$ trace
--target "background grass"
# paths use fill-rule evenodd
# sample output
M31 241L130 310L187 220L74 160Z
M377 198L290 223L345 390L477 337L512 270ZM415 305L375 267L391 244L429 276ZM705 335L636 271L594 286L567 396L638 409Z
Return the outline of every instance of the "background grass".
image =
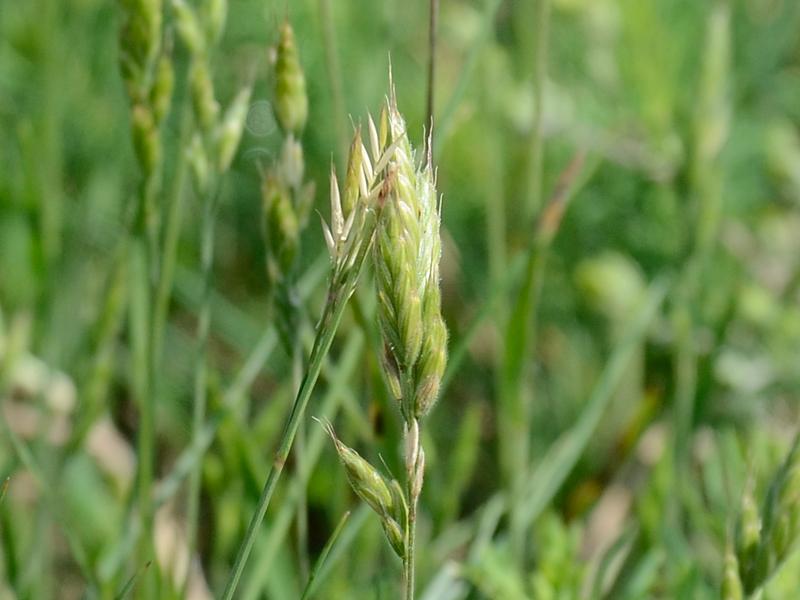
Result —
M559 229L546 251L535 322L527 330L513 315L536 227L529 213L532 133L535 121L536 1L443 0L440 12L436 93L438 187L443 196L443 308L452 339L446 389L426 428L427 474L419 521L418 579L421 598L717 598L724 550L747 474L755 476L760 496L797 430L800 363L800 3L784 0L732 0L726 3L673 0L552 0L543 117L543 198L549 198L574 155L586 152ZM162 598L180 595L181 571L165 559L146 567L133 553L136 523L126 517L133 487L138 412L133 402L127 303L133 291L118 258L133 211L139 178L130 141L128 107L117 64L118 7L102 0L0 0L0 478L12 478L0 503L0 598L114 597L144 572L154 573ZM427 101L427 2L331 2L234 0L214 66L218 95L227 104L256 59L262 63L241 148L221 191L213 276L208 443L203 460L198 548L205 582L191 592L219 594L258 496L291 399L290 359L280 348L268 311L258 167L280 151L265 57L286 14L294 25L308 85L310 117L303 139L308 179L317 182L317 208L327 215L327 176L332 160L342 170L349 128L384 99L390 55L399 101L415 145L421 141ZM306 584L293 527L300 486L306 485L311 565L348 510L353 511L315 577L318 598L397 598L400 567L374 519L358 506L321 428L308 426L305 473L289 465L239 589L242 598L299 598ZM184 220L157 394L157 497L167 501L156 520L156 549L169 559L179 555L185 491L176 477L189 459L195 324L202 292L199 254L201 201L186 187ZM373 298L364 284L358 314L348 310L308 412L335 420L338 433L374 463L400 474L399 421L378 371ZM512 335L530 336L520 386L530 405L520 477L526 493L510 496L503 451L505 408L500 391ZM326 267L321 233L313 219L303 238L301 289L313 319L324 302ZM187 57L176 43L177 93L166 128L165 188L174 180ZM770 582L764 597L794 599L800 586L797 568L786 567ZM713 14L725 4L731 19L715 25ZM525 556L511 540L512 530L524 540Z

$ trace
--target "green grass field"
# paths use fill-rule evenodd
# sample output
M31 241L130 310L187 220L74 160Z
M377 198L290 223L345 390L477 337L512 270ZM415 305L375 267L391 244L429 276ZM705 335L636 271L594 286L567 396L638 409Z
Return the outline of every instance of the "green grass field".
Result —
M577 600L800 598L800 341L800 3L796 0L452 0L353 2L316 0L0 0L0 600L92 599Z

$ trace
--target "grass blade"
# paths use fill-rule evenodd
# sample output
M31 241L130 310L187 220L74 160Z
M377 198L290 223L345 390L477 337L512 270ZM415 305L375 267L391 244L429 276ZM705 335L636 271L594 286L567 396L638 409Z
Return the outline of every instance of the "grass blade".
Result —
M580 417L573 427L563 433L552 446L527 483L526 487L525 502L521 509L522 524L527 528L534 521L556 494L574 467L588 443L613 395L616 385L622 377L635 350L645 336L649 326L653 321L669 287L664 280L660 280L652 284L638 313L634 318L627 333L614 351L603 371L597 384Z
M318 573L325 564L328 556L339 538L350 516L351 512L347 511L343 516L327 541L313 567L308 580L301 597L301 600L305 600L311 597Z
M137 581L144 572L148 569L151 564L149 560L146 564L129 578L119 592L115 597L115 600L122 600L128 596L132 591Z

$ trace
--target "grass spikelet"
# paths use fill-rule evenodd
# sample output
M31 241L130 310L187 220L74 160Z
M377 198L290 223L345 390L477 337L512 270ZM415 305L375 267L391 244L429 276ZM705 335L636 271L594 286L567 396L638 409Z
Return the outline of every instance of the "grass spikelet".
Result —
M384 359L393 392L402 403L402 410L407 419L423 417L434 404L446 361L447 332L441 314L439 283L439 262L441 251L439 231L440 211L430 156L426 157L421 168L415 165L413 152L405 134L405 124L398 110L393 95L388 106L388 120L392 138L397 141L397 150L389 166L392 182L378 229L374 255L380 322L387 354Z
M338 439L330 422L324 422L323 426L333 442L350 484L355 493L380 517L382 526L390 544L401 559L405 554L405 537L403 532L407 516L406 501L398 482L384 477L367 461L354 450L343 443Z
M275 79L275 96L274 101L276 117L283 131L287 134L291 133L297 135L301 134L306 124L308 113L308 100L306 92L305 76L301 67L293 29L288 21L284 21L280 28L274 73Z

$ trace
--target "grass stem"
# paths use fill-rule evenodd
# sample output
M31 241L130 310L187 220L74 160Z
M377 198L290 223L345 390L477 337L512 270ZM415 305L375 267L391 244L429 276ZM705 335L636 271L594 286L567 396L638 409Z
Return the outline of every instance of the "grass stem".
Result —
M530 144L530 164L528 186L528 196L527 215L529 219L534 217L539 209L541 204L543 184L542 180L544 147L543 138L544 108L544 92L546 84L547 73L550 9L550 0L538 0L536 4L535 27L534 31L536 46L533 79L534 93L534 113Z
M428 36L429 48L427 82L426 117L425 126L432 130L434 121L435 78L437 35L437 31L439 4L439 0L430 0L429 7L429 38ZM433 152L432 146L429 151ZM433 142L431 135L431 145Z
M205 423L208 387L208 344L211 321L211 300L215 228L215 221L220 191L218 184L214 190L204 195L201 230L201 275L203 282L202 295L197 327L197 354L194 384L194 394L192 428L192 446L198 445ZM188 550L191 562L197 547L197 534L202 472L202 459L196 461L190 474L188 496L187 521Z
M352 265L343 269L336 269L332 277L331 288L317 330L306 372L286 422L282 438L260 497L240 547L222 597L223 600L231 600L235 592L271 499L283 470L306 408L342 317L349 298L352 292L372 243L375 226L374 218L364 230L364 241Z

